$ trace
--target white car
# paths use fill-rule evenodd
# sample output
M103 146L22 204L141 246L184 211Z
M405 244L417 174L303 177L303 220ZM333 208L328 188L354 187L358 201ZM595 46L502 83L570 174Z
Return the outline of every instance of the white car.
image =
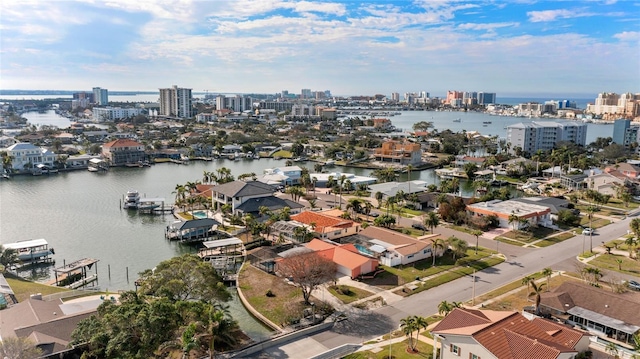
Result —
M582 234L585 235L591 235L595 233L595 230L589 227L585 227L582 231Z

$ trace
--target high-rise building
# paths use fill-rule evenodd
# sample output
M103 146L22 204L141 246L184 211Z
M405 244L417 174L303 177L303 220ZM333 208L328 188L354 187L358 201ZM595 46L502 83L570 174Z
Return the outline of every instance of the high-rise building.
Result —
M492 93L478 92L477 95L477 103L483 105L491 104L495 104L496 100L496 93Z
M99 87L94 87L93 90L93 97L94 103L100 106L104 106L108 105L108 91L107 89L103 89Z
M172 116L180 118L188 118L192 117L192 89L183 88L179 88L175 85L171 88L160 89L160 116Z
M612 138L612 142L621 145L629 145L629 137L628 133L631 126L631 120L627 119L618 119L614 121L614 124ZM636 131L637 133L637 128Z
M308 99L312 98L312 96L311 89L302 89L301 92L301 98L304 99Z
M519 147L526 153L533 154L539 150L551 150L560 142L565 141L569 141L578 145L585 146L586 140L587 124L580 122L561 122L543 121L539 122L535 121L530 123L518 123L507 127L507 143L509 143L512 151Z

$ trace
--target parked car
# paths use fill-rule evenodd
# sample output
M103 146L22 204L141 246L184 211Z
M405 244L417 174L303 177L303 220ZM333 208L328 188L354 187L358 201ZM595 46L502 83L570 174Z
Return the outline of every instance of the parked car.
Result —
M424 231L426 231L426 227L423 224L419 223L414 223L413 225L412 223L412 228Z
M628 283L629 288L640 291L640 283L636 282L638 281L630 280Z
M590 235L595 234L595 230L589 227L585 227L582 231L582 234L586 235Z

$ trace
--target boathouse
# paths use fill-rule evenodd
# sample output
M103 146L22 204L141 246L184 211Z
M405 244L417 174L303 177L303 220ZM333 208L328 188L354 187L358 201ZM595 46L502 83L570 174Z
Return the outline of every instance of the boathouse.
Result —
M217 228L220 223L214 219L210 218L204 218L202 219L198 219L186 221L177 221L167 226L165 233L165 237L170 240L178 240L183 242L202 241L212 237L216 232Z
M63 286L72 289L76 289L84 286L92 282L97 281L98 277L97 270L97 262L100 260L89 258L83 258L83 259L70 263L54 269L55 277L55 286ZM88 272L93 266L96 272L90 276Z

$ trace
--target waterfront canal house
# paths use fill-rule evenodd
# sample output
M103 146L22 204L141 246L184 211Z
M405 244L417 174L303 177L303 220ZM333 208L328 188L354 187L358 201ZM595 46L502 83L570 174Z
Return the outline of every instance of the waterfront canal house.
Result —
M604 289L573 281L563 283L551 292L542 293L541 297L540 308L541 313L551 316L569 325L578 326L593 335L600 337L604 340L629 347L633 342L633 335L640 331L640 294L636 292L614 293Z
M372 257L364 255L352 244L343 244L341 245L336 243L317 239L314 239L305 245L308 248L312 249L319 255L332 261L337 265L337 273L348 276L352 279L358 278L360 276L374 272L378 268L379 261Z
M10 146L7 149L7 155L11 157L11 165L13 170L21 172L24 171L31 171L39 165L50 167L54 167L55 162L58 156L50 150L38 147L30 143L21 142Z
M550 207L513 200L504 201L498 200L489 201L470 204L466 206L466 211L475 216L488 216L493 215L497 217L501 228L511 228L517 230L526 228L531 225L538 225L546 227L553 227L550 215L551 211Z
M202 218L185 221L178 221L166 226L165 237L170 240L177 240L183 242L203 241L209 239L215 235L219 224L220 224L217 220L210 218Z
M587 189L596 191L605 195L610 195L615 196L617 192L617 187L624 186L632 181L628 177L617 171L611 171L609 172L603 172L595 175L589 176L583 180L585 181Z
M402 142L391 140L383 143L381 147L374 150L374 157L376 161L385 162L389 162L402 165L408 165L410 164L415 165L421 163L422 152L420 144L407 141Z
M467 358L480 359L506 359L525 358L548 359L570 359L575 357L578 353L589 349L589 337L585 332L571 328L562 324L545 319L537 318L530 320L518 312L504 311L480 310L464 308L456 308L431 330L434 340L434 358L439 343L440 347L439 359Z
M290 186L299 184L302 173L302 169L298 166L287 166L285 167L281 167L266 169L264 170L264 174L259 180L266 183L285 186Z
M129 164L136 164L146 160L145 148L144 145L136 141L129 139L119 139L107 143L102 146L102 156L109 162L111 166L125 166Z
M439 237L438 233L417 238L388 229L374 226L370 226L361 230L357 235L345 238L340 243L353 243L356 248L362 253L366 255L371 256L379 260L380 264L392 267L399 265L403 265L413 263L417 261L432 257L433 253L432 248L432 241ZM442 249L437 255L441 256L445 252Z
M224 205L230 205L232 214L241 214L240 209L249 210L247 206L239 207L252 199L255 203L257 199L269 197L274 197L275 188L268 184L257 181L247 181L237 180L232 182L210 186L210 194L212 198L212 205L218 209ZM282 208L287 207L287 201L281 200ZM204 192L208 195L208 191Z

